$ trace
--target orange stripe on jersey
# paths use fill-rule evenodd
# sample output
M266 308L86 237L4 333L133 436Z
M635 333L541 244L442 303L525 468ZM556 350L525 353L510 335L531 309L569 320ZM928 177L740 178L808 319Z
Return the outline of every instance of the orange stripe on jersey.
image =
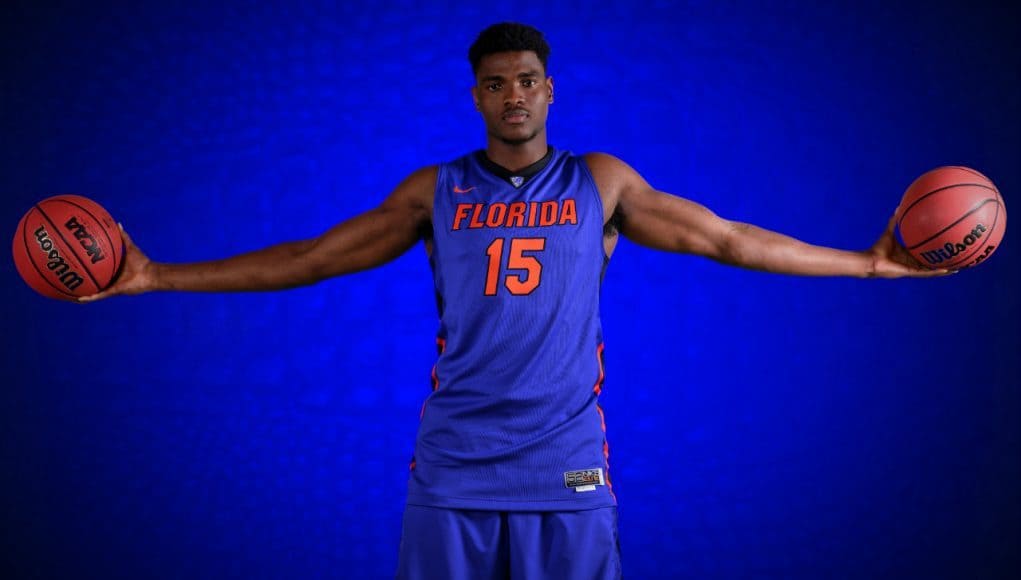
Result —
M616 500L612 487L610 475L608 442L606 438L606 425L604 412L597 402L595 406L600 418L601 428L604 434L604 441L603 450L605 466L606 484L610 495ZM593 388L594 393L598 396L600 396L605 377L604 364L604 343L600 343L596 350L599 372L597 380Z
M600 406L596 403L596 409L600 417L602 431L603 431L605 436L606 426L604 413Z
M439 388L439 381L437 371L438 359L437 362L432 368L431 372L432 386L432 390L435 391ZM446 341L442 338L438 337L436 338L438 352L437 357L441 356L445 350Z
M439 381L437 373L437 368L438 362L432 367L431 374L431 389L434 393L439 387ZM436 343L437 341L438 358L445 350L446 340L437 336ZM428 398L423 403L420 412L420 420L423 418Z
M616 498L612 488L612 483L610 475L609 456L609 451L608 442L606 438L606 429L605 416L603 411L597 402L596 409L600 417L601 427L604 434L604 439L603 450L605 469L606 483L608 491L616 502Z
M593 390L597 396L601 393L602 386L605 378L603 358L604 348L604 344L600 343L597 348L597 355L599 374L596 382L593 388Z
M609 453L608 444L604 438L604 444L603 448L604 454L604 459L606 466L606 479L607 489L611 496L616 503L616 497L613 491L612 480L611 481L609 462Z

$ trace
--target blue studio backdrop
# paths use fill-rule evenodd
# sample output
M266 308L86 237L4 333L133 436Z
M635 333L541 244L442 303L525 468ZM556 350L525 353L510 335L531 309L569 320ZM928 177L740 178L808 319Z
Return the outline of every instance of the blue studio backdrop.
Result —
M153 260L180 262L217 258L316 234L375 205L410 171L485 146L483 124L472 107L467 47L486 24L511 19L538 25L550 40L557 99L550 112L549 142L562 149L611 152L634 166L656 187L703 203L721 215L839 248L866 249L880 235L908 183L926 170L949 163L971 166L992 177L1010 208L1021 208L1021 52L1017 8L1002 2L581 2L486 4L407 1L374 3L202 2L187 3L5 2L0 11L0 216L9 237L32 203L59 192L86 195L105 205ZM807 279L744 271L694 257L657 253L622 241L602 288L607 374L603 395L625 573L632 578L1017 578L1021 573L1021 428L1018 237L1010 230L993 257L978 268L937 280ZM10 258L2 260L3 380L0 390L0 574L5 578L387 578L394 574L407 474L421 402L429 394L437 316L426 253L420 246L383 268L287 292L220 295L162 293L79 306L39 297L20 281Z

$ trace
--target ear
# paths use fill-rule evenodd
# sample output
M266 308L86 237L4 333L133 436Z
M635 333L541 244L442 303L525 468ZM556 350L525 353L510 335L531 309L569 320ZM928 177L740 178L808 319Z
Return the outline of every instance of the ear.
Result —
M477 86L472 86L471 89L472 98L474 103L475 110L480 110L480 100L478 94L478 90Z
M552 104L554 101L554 88L553 77L549 76L546 79L546 83L548 91L548 103Z

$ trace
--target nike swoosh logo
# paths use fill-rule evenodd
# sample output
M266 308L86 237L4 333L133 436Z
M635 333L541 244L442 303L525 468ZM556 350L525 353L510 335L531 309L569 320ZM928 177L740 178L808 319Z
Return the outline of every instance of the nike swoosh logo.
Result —
M453 188L453 192L456 194L464 194L469 192L475 189L475 187L473 186L466 189L462 189L458 186L456 184Z

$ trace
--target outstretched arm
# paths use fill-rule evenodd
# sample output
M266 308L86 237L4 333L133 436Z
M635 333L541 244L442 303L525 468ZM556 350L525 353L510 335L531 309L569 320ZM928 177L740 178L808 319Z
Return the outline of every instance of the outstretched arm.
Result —
M906 276L927 277L947 274L946 270L929 270L918 265L895 241L892 218L884 233L870 249L858 252L841 250L809 244L788 236L749 224L722 219L700 204L655 190L633 169L618 159L605 154L591 154L585 157L603 197L606 216L617 216L621 233L638 244L657 249L705 256L720 262L763 271L810 276L896 277Z
M429 167L411 174L376 208L340 223L316 238L284 243L225 259L189 264L168 264L152 262L137 248L125 231L125 263L117 282L107 290L79 300L88 302L120 294L134 294L162 290L217 292L274 290L307 285L332 277L378 266L398 257L418 241L431 218L432 197L436 179L436 167Z

